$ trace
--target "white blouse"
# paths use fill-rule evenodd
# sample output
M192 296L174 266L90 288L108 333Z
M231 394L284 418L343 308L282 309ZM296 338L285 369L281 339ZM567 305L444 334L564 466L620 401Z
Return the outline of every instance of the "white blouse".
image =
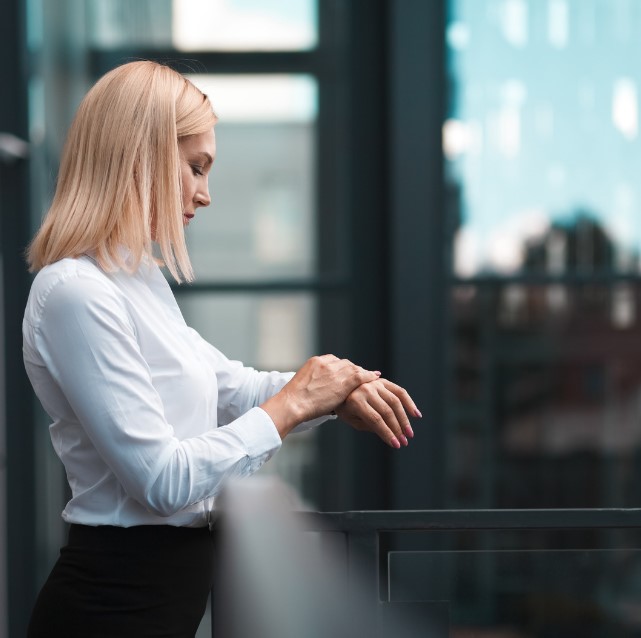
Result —
M23 321L24 361L33 388L52 421L49 429L53 445L65 468L72 495L62 514L67 523L124 526L158 524L198 527L208 525L214 497L227 477L248 475L259 469L281 446L280 436L268 414L257 406L279 391L294 373L260 372L228 359L186 324L167 282L156 264L144 264L133 275L120 271L105 274L90 257L62 260L41 270L33 282ZM302 425L303 429L321 422L323 418Z

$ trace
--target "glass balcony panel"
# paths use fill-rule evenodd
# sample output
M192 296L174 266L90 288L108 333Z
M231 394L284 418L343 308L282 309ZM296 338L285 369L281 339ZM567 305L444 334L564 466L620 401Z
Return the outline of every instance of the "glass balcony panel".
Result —
M393 605L405 601L434 601L447 606L445 617L449 619L449 632L441 635L464 638L527 638L535 636L597 638L634 638L641 632L641 617L638 600L641 593L641 549L590 550L586 549L552 550L533 550L415 552L389 552L388 577L390 599ZM443 615L439 607L433 612Z

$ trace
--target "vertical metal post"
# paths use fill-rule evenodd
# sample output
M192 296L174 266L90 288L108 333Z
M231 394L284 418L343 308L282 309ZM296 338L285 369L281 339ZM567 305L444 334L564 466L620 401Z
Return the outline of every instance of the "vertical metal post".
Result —
M322 45L321 106L319 125L319 173L323 179L319 184L319 262L326 273L331 273L347 281L348 290L335 298L325 295L320 314L320 349L347 357L366 367L383 371L385 376L391 377L388 332L387 209L386 205L388 178L387 120L386 21L388 0L324 0L319 3ZM389 507L390 484L388 472L390 453L375 437L365 437L347 428L321 430L321 466L333 468L323 475L320 504L323 509L384 509ZM368 481L358 480L364 473L369 476ZM326 71L331 63L331 75Z
M442 128L446 112L445 29L446 0L389 2L390 46L390 119L389 140L391 163L390 215L391 219L390 248L392 363L394 377L413 395L425 418L416 424L416 437L408 449L395 454L393 502L395 509L442 508L445 498L444 420L446 317L449 272L446 256L445 192L443 173Z
M349 82L348 119L345 134L345 149L349 162L349 189L347 193L350 270L350 317L352 322L349 358L370 369L382 371L385 377L394 379L390 360L389 320L388 235L389 225L387 203L389 179L387 126L388 122L387 101L388 80L386 66L387 44L387 0L350 0L347 21L347 36L350 48L343 71ZM355 438L354 452L349 462L354 500L348 507L358 509L386 509L391 506L389 471L392 453L379 439L352 433ZM364 482L361 476L369 476Z
M34 520L33 405L31 390L22 361L21 322L30 281L23 255L30 233L30 214L28 161L18 160L13 162L0 164L0 234L1 240L5 367L6 371L4 392L6 403L3 416L6 428L7 470L7 542L8 622L9 636L18 638L25 636L28 617L35 595L35 527ZM0 81L6 99L0 100L0 121L5 131L22 139L28 139L28 105L27 96L28 78L26 30L26 3L20 0L6 0L3 4L3 14L0 23Z

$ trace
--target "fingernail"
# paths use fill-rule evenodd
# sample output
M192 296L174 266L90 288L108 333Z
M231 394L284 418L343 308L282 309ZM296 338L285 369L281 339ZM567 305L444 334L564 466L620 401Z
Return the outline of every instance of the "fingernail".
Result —
M401 434L400 439L404 446L408 446L409 443L407 438L403 435L402 436Z
M374 371L375 374L380 377L382 373L379 371Z
M421 413L418 409L417 407L415 410L415 416L423 418L422 417L423 415Z
M406 433L406 435L412 438L414 437L414 433L413 430L410 425L407 425L405 429Z
M393 448L398 449L401 447L400 443L396 437L393 437L390 442Z

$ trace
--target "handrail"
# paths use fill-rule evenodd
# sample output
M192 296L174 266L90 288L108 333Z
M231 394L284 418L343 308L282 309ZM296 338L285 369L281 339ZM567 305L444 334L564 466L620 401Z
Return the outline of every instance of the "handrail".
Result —
M302 515L302 525L308 531L361 532L467 530L570 529L641 528L641 508L620 508L582 509L487 509L465 510L382 510L331 512L309 512Z

